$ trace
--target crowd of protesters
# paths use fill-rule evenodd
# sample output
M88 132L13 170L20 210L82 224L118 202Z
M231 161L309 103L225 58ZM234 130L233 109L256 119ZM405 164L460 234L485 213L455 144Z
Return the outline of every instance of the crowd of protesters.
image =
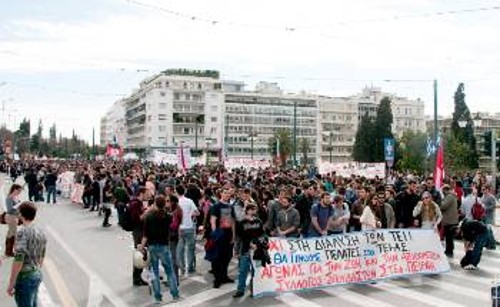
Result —
M82 208L104 214L102 227L110 227L109 217L113 206L117 209L119 225L129 224L135 247L142 251L148 247L151 255L155 301L161 302L158 262L162 262L173 299L179 299L178 285L182 276L197 273L196 246L197 234L205 239L206 259L212 262L211 272L214 276L213 287L218 288L225 283L235 283L228 275L228 265L235 256L239 261L239 274L234 298L245 295L247 275L252 271L251 256L261 245L266 236L293 238L300 237L315 237L382 228L422 228L435 230L444 242L445 254L452 258L454 253L454 240L458 234L463 237L471 260L463 266L467 269L475 269L478 265L483 247L494 249L496 245L491 228L495 220L496 199L490 178L479 172L448 178L440 189L436 189L433 178L420 177L409 174L392 173L386 178L363 178L354 174L347 178L338 176L334 173L319 175L312 169L226 169L221 166L197 166L187 170L180 170L176 167L137 161L48 161L50 162L20 163L12 167L16 176L23 172L30 199L56 203L56 195L70 198L75 203L82 203ZM132 276L133 285L139 286L148 284L141 278L141 269L135 267ZM61 175L72 172L73 183L69 186L61 185ZM478 217L473 214L477 204L482 206L484 214ZM13 236L9 227L8 240Z

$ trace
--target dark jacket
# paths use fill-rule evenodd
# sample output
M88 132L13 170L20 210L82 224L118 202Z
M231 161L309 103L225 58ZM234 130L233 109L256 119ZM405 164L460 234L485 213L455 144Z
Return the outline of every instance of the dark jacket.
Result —
M444 198L440 207L443 216L442 221L443 226L450 225L454 225L458 224L459 219L457 198L455 194L450 192L450 193L446 194Z
M148 245L168 245L169 241L169 226L171 221L171 217L168 213L164 211L155 210L147 214L144 223L144 235L147 239Z
M402 224L404 228L413 227L415 218L413 215L413 211L419 200L418 195L410 193L406 190L397 195L395 201L396 199L396 205L395 209L396 221L397 225Z

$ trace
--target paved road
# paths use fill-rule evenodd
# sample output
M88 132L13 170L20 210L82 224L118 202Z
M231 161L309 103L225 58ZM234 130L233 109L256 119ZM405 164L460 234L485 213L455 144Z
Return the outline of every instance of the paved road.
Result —
M38 222L46 231L49 237L48 253L44 270L45 279L40 294L40 303L41 307L65 306L147 306L152 303L146 287L137 288L131 285L131 263L132 241L129 234L115 226L108 228L101 228L101 218L94 212L89 212L76 205L64 201L54 205L40 204ZM394 280L377 284L339 287L274 297L231 299L236 285L225 285L219 289L212 289L207 263L199 256L197 260L200 275L183 278L181 282L181 293L185 299L180 303L166 306L233 306L237 304L243 306L295 306L306 307L329 306L336 304L343 306L442 306L488 306L490 301L490 284L494 277L500 275L500 251L485 251L479 270L474 272L465 272L459 268L458 263L462 251L461 244L457 242L458 251L455 258L451 260L452 272L436 276ZM7 260L0 269L0 306L12 306L14 302L5 294L8 272L11 262ZM233 261L230 267L231 276L236 276L236 265ZM0 237L4 238L6 227L0 227ZM166 292L163 297L167 300L171 297Z

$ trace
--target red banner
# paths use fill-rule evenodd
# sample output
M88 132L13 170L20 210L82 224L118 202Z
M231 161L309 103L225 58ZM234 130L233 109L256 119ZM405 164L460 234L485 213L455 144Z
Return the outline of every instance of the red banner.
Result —
M108 144L106 150L106 156L109 157L121 157L123 154L123 149L119 146Z

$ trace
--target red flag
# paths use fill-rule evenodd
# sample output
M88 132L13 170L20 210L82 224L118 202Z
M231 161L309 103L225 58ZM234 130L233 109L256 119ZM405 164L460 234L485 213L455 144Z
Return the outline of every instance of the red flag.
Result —
M438 190L442 187L444 179L444 148L442 140L441 141L439 145L436 157L436 163L434 171L434 180L435 186Z
M186 171L186 167L187 169L185 158L183 144L183 142L180 142L179 154L178 159L179 163L178 163L184 174Z

